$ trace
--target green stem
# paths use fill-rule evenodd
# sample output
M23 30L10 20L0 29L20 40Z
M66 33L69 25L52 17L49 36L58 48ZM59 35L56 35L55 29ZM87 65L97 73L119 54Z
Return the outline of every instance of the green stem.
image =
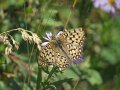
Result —
M38 70L37 81L36 90L41 90L42 86L41 88L42 78L42 70L40 66L38 66Z
M49 82L48 81L52 76L55 72L56 68L57 67L53 67L48 76L45 82Z

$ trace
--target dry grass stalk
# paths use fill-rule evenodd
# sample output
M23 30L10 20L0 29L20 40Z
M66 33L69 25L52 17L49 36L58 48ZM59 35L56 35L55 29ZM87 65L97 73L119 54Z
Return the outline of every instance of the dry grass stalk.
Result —
M9 32L16 31L20 31L21 33L21 37L22 35L23 40L28 41L30 43L35 43L37 46L38 50L41 50L41 45L40 47L41 41L41 40L38 36L37 34L27 30L20 28L16 28L18 29L15 29L1 33L0 36L0 42L7 46L5 49L5 54L8 55L13 52L12 51L13 47L15 47L18 51L19 47L19 42L16 41L9 33ZM10 41L11 39L12 43L11 45Z
M5 54L7 55L11 53L12 51L12 46L8 39L8 38L5 34L4 36L0 35L0 40L3 44L7 46L5 49Z

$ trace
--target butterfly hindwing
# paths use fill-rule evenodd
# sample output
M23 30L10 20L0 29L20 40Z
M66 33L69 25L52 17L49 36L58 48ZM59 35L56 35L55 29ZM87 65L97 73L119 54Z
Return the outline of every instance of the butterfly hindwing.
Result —
M68 61L66 60L68 59L61 50L61 49L56 47L51 43L49 42L47 45L42 47L39 57L39 64L43 66L55 65L55 66L59 67L60 70L62 70L68 67L69 65Z
M68 57L64 54L60 48L55 48L56 57L55 64L56 65L58 66L60 70L64 70L66 68L70 66L68 65L70 65L68 61Z
M55 57L55 53L53 49L53 45L50 43L46 44L48 45L42 46L41 52L40 50L39 60L39 64L43 66L53 65L52 64L54 63Z

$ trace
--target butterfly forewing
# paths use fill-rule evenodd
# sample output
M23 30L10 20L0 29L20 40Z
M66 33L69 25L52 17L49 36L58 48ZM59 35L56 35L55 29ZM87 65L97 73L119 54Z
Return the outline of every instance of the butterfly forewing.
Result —
M67 31L66 31L62 34L59 36L59 38L62 42L63 46L63 49L65 46L65 51L68 52L68 56L70 57L70 63L72 61L73 62L80 61L82 57L82 52L83 44L85 36L84 35L84 31L80 28L76 28L78 29L74 29Z

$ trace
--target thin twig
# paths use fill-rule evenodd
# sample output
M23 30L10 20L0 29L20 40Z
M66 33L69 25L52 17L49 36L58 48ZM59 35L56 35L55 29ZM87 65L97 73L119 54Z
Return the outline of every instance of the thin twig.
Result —
M77 86L79 82L79 80L78 80L72 90L76 90L75 89Z
M64 29L65 30L67 26L71 16L72 12L70 11L69 15L65 24ZM77 2L77 0L74 0L72 7L73 10Z

